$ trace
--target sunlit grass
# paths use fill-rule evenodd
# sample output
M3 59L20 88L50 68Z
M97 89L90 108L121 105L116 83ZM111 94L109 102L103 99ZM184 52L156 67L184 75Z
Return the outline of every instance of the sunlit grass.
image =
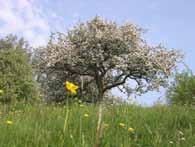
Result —
M29 105L4 106L0 106L0 146L5 146L10 147L14 146L18 147L25 146L39 146L43 147L47 146L84 147L93 147L95 142L98 117L98 107L93 105L77 104L69 106L58 106L38 104L36 105ZM173 106L173 107L158 106L150 108L143 108L136 106L129 106L124 105L120 106L107 106L103 108L103 116L102 120L103 130L103 136L101 145L107 147L121 147L119 146L128 147L170 147L174 146L181 147L192 147L195 143L195 112L193 108Z

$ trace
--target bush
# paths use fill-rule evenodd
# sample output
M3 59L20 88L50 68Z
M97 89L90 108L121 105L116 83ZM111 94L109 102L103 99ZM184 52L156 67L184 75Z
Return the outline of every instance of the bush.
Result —
M181 73L177 73L175 76L174 82L172 84L169 88L167 92L167 96L169 104L189 105L194 105L195 103L195 75L193 75L192 71L188 70L186 70Z
M34 99L37 95L37 90L35 81L33 79L33 73L32 68L30 62L30 54L26 51L29 51L29 49L26 42L22 39L17 39L17 37L12 35L10 35L3 39L0 39L0 89L3 91L0 97L0 102L7 103L15 101L18 101L25 100L25 101Z

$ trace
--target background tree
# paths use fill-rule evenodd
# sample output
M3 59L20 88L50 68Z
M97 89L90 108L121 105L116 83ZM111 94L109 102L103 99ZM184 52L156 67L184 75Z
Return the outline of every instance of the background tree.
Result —
M15 101L19 101L23 100L28 101L26 100L31 100L37 97L38 95L36 84L34 80L33 79L33 74L31 65L30 60L30 54L29 52L30 50L26 42L22 39L17 39L17 37L12 35L10 35L2 39L0 39L0 89L4 91L0 98L0 101L5 103Z
M195 103L195 75L190 70L186 70L181 73L176 73L175 78L171 85L168 89L167 94L168 103L170 104L187 105L194 105Z
M129 91L129 87L131 92L137 92L142 93L150 90L157 89L161 86L166 86L168 78L172 71L175 67L177 62L181 59L181 56L177 50L172 49L168 50L161 45L155 46L150 46L142 37L143 30L135 25L128 23L121 25L117 25L115 22L104 20L99 17L95 17L93 20L79 24L65 34L61 33L57 33L53 34L47 46L43 49L43 53L41 65L45 69L66 71L68 73L72 75L88 77L91 80L86 82L92 82L96 87L97 91L97 95L94 102L102 101L105 92L113 88L122 86ZM135 81L134 86L127 84L129 80Z

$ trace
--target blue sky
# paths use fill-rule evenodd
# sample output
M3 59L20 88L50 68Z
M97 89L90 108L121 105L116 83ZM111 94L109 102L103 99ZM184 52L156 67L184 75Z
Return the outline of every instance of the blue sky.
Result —
M97 15L104 17L104 18L113 20L120 24L127 21L134 23L148 30L147 34L144 35L147 41L152 44L162 43L169 48L181 49L185 55L185 63L195 72L194 55L195 57L195 27L195 0L0 0L0 38L10 33L25 37L29 41L31 45L35 47L46 44L49 35L52 32L58 31L65 32L71 27L79 21L83 21L88 20ZM143 104L150 105L159 97L164 96L164 89L159 92L149 93L141 97L137 98L138 102Z

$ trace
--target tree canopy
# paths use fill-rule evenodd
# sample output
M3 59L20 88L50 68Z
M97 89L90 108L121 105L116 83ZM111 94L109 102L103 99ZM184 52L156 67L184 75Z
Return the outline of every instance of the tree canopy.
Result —
M118 26L116 22L105 20L99 17L96 17L90 21L80 23L66 33L54 33L46 47L42 49L42 60L39 66L43 69L58 70L63 71L73 76L73 75L85 77L88 79L87 83L93 83L97 89L97 95L95 102L101 101L105 93L115 87L123 86L127 91L143 93L149 90L157 89L161 86L166 86L167 80L173 70L182 57L179 51L174 49L166 49L162 44L155 46L149 45L143 37L144 30L141 28L131 23L126 23ZM128 83L129 79L135 81L136 85L132 88Z
M187 105L195 105L195 76L192 71L191 71L188 69L180 73L176 73L176 74L172 83L169 87L167 91L166 95L168 102L168 104Z
M5 103L15 101L28 100L32 100L33 98L37 98L37 91L35 81L33 78L33 73L32 68L30 62L30 56L28 44L23 40L25 39L18 39L16 36L10 35L2 39L0 39L0 90L2 90L3 91L0 97L0 101Z

